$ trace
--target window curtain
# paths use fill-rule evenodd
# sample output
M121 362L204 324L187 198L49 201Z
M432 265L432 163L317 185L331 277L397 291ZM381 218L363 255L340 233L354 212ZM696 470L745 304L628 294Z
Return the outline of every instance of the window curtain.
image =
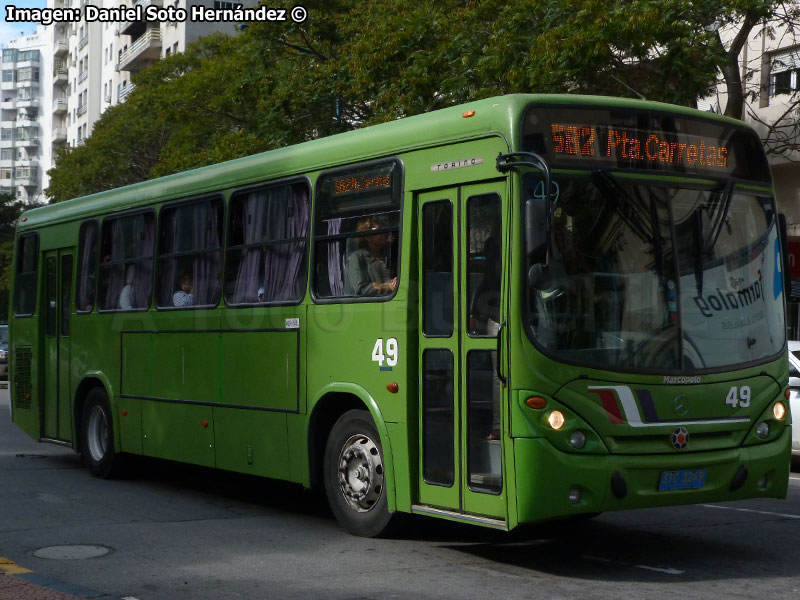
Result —
M336 297L343 296L345 292L344 287L344 257L342 251L342 244L338 241L327 242L328 250L328 276L331 296ZM334 235L340 233L342 222L342 218L333 218L328 221L328 235Z
M202 306L216 305L219 299L220 291L219 271L220 267L220 232L219 213L216 202L206 202L193 207L193 235L194 239L192 247L200 252L194 258L192 268L194 304Z
M243 248L241 254L234 289L233 299L234 303L258 303L258 291L259 283L258 279L261 248ZM251 244L261 241L265 227L267 201L268 193L266 191L252 193L243 203L244 221L244 244Z
M303 241L296 241L283 244L270 244L265 247L263 275L264 302L296 301L303 292L298 289L305 279L300 280L300 271L304 265L305 251L305 239L309 222L308 191L304 185L282 187L270 191L267 206L267 229L265 241L284 240L303 238Z
M166 307L172 306L172 296L177 290L179 276L178 269L178 262L176 258L168 256L160 260L157 294L158 305ZM161 225L163 245L160 251L162 255L169 255L177 250L178 240L178 216L181 208L162 212L164 220Z
M154 229L152 214L140 214L132 217L133 221L132 233L134 238L132 246L137 256L142 258L136 261L134 272L133 286L134 307L140 308L149 307L152 286Z

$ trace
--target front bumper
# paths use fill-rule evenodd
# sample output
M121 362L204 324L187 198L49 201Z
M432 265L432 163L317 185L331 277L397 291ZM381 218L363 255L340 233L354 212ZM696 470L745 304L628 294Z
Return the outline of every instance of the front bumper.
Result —
M791 457L791 429L788 425L777 440L764 444L714 451L650 455L593 455L561 452L543 438L517 438L513 440L516 474L518 523L525 523L560 517L626 509L714 502L763 497L784 498L787 492ZM699 489L658 491L661 472L684 469L707 469L705 484ZM731 490L734 480L743 465L748 475L736 490ZM621 498L619 481L612 486L612 480L622 477L625 493Z

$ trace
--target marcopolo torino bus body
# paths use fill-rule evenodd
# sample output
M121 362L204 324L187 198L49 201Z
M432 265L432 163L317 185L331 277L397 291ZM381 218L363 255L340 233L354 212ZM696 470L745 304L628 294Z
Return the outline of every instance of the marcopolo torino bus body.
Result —
M483 100L24 212L18 224L13 268L10 364L13 421L35 439L65 444L81 452L91 473L103 477L118 473L127 454L158 457L324 487L336 516L349 531L365 536L383 532L396 512L418 513L503 529L544 519L632 508L786 495L790 455L782 244L767 161L755 132L738 121L664 104L598 97L514 95Z

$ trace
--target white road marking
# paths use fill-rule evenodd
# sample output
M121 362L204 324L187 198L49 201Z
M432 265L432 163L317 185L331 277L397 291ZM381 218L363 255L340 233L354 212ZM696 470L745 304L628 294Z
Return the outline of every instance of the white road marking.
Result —
M800 515L794 515L790 514L756 510L716 505L704 504L700 505L708 508L722 509L743 512L767 515L771 516L775 516L783 518L800 519Z
M674 575L681 575L686 571L670 568L663 568L637 564L628 563L620 561L612 560L602 557L587 555L582 555L581 557L588 560L625 567L632 567Z

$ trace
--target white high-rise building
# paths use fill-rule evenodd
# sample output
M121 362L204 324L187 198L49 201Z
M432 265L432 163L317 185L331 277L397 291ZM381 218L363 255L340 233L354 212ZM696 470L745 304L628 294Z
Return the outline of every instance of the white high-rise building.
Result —
M51 95L46 76L52 65L49 32L41 27L36 33L11 40L7 48L2 50L0 96L0 192L13 195L19 200L27 203L44 202L42 191L47 182L45 166L51 163L51 150L45 134L51 127L50 108Z
M123 101L133 89L132 76L159 59L185 50L187 45L201 37L217 31L232 34L236 33L236 22L195 22L188 18L184 21L149 22L144 20L115 22L90 22L85 19L87 3L100 9L114 9L122 5L131 8L141 7L139 12L146 17L148 7L166 8L171 6L185 10L189 16L194 5L212 8L234 8L238 3L209 0L136 0L131 4L113 0L48 0L48 7L81 8L82 21L55 25L53 49L58 65L54 75L54 97L66 100L66 110L59 105L59 120L54 126L53 143L66 143L72 146L82 143L91 133L94 124L108 107ZM254 6L257 0L246 0L243 5Z

